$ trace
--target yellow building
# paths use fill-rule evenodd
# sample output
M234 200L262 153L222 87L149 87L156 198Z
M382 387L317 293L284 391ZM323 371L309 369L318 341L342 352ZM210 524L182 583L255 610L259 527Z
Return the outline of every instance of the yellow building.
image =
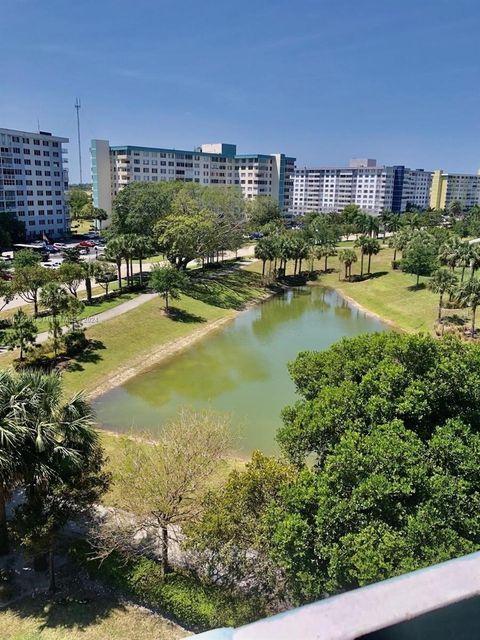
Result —
M463 209L467 209L480 204L480 175L468 174L451 174L445 173L441 170L435 170L432 175L432 179L430 195L430 207L434 209L448 209L451 204L457 201L461 204Z

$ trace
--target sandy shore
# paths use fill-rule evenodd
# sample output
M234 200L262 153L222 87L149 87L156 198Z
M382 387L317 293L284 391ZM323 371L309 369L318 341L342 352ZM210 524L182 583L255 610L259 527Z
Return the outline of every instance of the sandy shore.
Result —
M225 316L200 327L188 335L154 347L148 354L140 354L129 362L112 373L108 379L87 394L88 399L94 399L119 386L139 374L143 373L183 351L212 333L218 330L242 313L252 307L262 303L273 296L275 292L270 292L260 298L251 302L239 311L231 311Z

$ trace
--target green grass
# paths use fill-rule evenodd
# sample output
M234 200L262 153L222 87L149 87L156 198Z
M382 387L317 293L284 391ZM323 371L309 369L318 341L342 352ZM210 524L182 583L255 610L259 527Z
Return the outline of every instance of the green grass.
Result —
M27 598L13 604L8 609L0 611L0 639L5 640L137 640L141 638L160 640L175 640L190 635L159 616L152 614L145 609L122 603L113 597L88 594L88 604L81 604L80 600L85 595L81 593L76 602L60 603L50 602L45 597Z
M111 298L95 300L90 305L86 305L79 317L80 320L85 319L116 307L125 302L137 297L138 293L132 292L127 292ZM36 319L36 322L39 333L41 332L48 331L49 327L50 316L42 316ZM18 308L10 310L0 313L0 319L4 319L12 317L15 312ZM33 315L33 305L27 305L20 307L29 315ZM84 299L81 295L79 299Z
M87 336L98 346L91 352L79 357L73 364L72 369L64 374L65 390L69 393L82 389L90 392L106 382L117 371L140 365L154 350L179 338L185 337L209 323L233 315L234 310L240 309L247 302L260 298L264 292L257 275L243 271L228 273L219 269L212 279L195 278L189 290L189 296L184 295L173 303L176 310L174 314L166 315L163 310L163 302L159 297L135 309L110 320L87 329Z
M343 281L343 268L336 257L328 259L329 274L320 273L318 283L334 288L367 309L407 332L432 332L438 311L438 295L428 290L427 286L428 278L424 277L420 278L420 288L415 287L416 277L397 270L392 270L393 250L384 246L378 255L372 257L372 277L356 282ZM360 260L352 266L352 275L360 276ZM261 271L261 263L254 263L248 268L257 272ZM465 310L457 309L452 312L463 317L469 313ZM315 262L314 268L323 270L324 260ZM293 264L288 264L287 274L293 273ZM367 259L365 259L364 272L367 268ZM341 248L345 248L347 243L341 243ZM342 279L338 280L340 269ZM308 268L305 262L303 269Z

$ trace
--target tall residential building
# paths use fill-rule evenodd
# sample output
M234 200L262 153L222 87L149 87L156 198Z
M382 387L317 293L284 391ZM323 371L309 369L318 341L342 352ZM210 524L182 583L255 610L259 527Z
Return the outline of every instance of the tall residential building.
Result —
M237 154L236 145L223 143L213 144L204 144L192 151L161 148L133 146L111 146L107 140L92 140L91 147L93 194L94 206L104 209L110 216L113 199L124 186L135 181L147 181L154 182L178 180L186 182L194 182L205 185L239 186L245 198L250 199L263 195L271 196L276 199L283 211L287 213L291 206L293 191L293 175L295 167L295 158L287 157L283 154Z
M441 170L436 170L433 174L430 198L430 206L435 209L447 209L453 202L457 201L461 203L463 209L468 209L476 205L480 205L480 169L478 174L459 174L445 173Z
M294 177L293 200L291 210L292 215L302 215L311 211L329 212L334 211L339 211L349 204L357 204L365 211L372 214L377 214L383 209L391 207L394 189L395 171L393 167L378 167L373 159L353 159L348 167L339 168L331 167L326 167L315 169L296 169Z
M26 237L30 239L41 238L44 233L51 237L58 238L69 232L69 218L65 192L68 187L68 173L65 165L68 161L64 156L66 150L62 145L68 143L68 138L58 137L46 132L34 133L0 128L0 216L7 211L15 213L17 219L25 223Z
M375 216L385 209L398 212L405 211L409 204L422 209L429 207L431 174L420 169L414 170L401 166L377 166L375 159L352 159L348 167L341 168L329 167L314 169L296 169L294 176L293 200L290 212L294 215L301 215L313 211L325 212L340 211L348 204L356 204L364 211Z

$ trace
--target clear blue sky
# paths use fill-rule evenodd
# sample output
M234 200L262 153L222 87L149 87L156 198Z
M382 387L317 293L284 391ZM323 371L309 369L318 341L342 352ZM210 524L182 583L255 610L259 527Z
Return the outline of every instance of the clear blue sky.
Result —
M297 157L297 165L343 164L352 156L376 157L382 163L473 172L480 166L480 117L479 56L480 4L477 0L168 0L2 0L1 4L0 71L0 126L28 130L42 129L70 137L70 181L78 181L74 100L78 94L82 101L82 134L84 175L90 177L88 145L91 138L108 138L111 143L190 148L203 142L235 142L241 152L283 152Z

